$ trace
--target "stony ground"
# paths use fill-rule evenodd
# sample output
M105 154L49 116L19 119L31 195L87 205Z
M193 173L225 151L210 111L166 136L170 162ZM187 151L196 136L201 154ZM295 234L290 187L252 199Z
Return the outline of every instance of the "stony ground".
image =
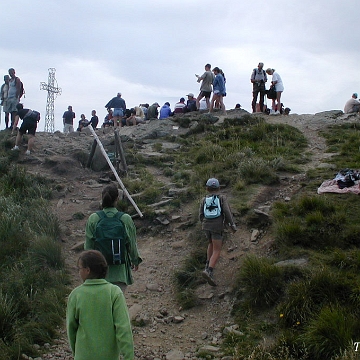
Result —
M201 285L197 291L200 302L199 306L190 310L183 311L175 301L171 275L188 252L189 231L185 224L195 216L187 207L175 211L167 218L169 225L150 224L145 220L135 219L136 227L150 226L157 227L157 236L138 236L139 250L144 261L134 275L135 283L127 289L125 294L131 318L146 325L142 327L134 326L135 351L137 359L196 359L197 352L202 348L213 352L218 359L222 357L218 347L222 339L222 330L224 326L231 327L233 323L230 312L232 306L234 277L244 255L250 253L266 254L272 242L270 235L247 231L241 224L241 219L236 219L240 229L230 237L225 245L215 274L218 286L214 288L206 284ZM51 179L60 191L54 192L53 208L60 220L62 228L62 239L67 265L73 277L73 288L80 283L76 267L79 248L84 240L84 229L86 220L89 214L99 209L102 188L108 179L108 174L93 171L85 168L70 155L79 150L89 151L93 140L92 135L66 136L60 133L51 134L38 133L35 153L28 157L24 155L26 148L21 150L20 160L30 172L40 174ZM265 120L274 123L286 123L300 129L309 140L309 150L312 154L312 162L304 167L304 171L309 168L318 166L325 162L329 155L325 153L325 141L317 135L319 130L330 124L357 120L347 116L334 117L332 112L313 115L267 116ZM254 208L267 212L274 200L289 198L300 188L300 183L304 178L304 174L282 178L280 187L263 190L254 201ZM59 337L52 346L46 345L47 354L41 359L72 359L64 329L59 329ZM99 136L104 139L115 136L112 131L104 135L99 129ZM162 180L167 179L155 168L151 171ZM84 214L85 218L81 219L76 214ZM231 193L227 195L231 204Z

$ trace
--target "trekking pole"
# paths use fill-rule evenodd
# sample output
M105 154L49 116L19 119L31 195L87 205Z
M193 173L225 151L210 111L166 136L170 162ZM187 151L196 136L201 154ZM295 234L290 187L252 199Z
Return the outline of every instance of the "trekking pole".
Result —
M124 193L134 207L137 212L142 219L143 215L138 207L125 187L117 173L102 144L95 131L91 125L87 127L89 128L97 143L98 143L99 147L107 162L114 175L121 187L124 192Z

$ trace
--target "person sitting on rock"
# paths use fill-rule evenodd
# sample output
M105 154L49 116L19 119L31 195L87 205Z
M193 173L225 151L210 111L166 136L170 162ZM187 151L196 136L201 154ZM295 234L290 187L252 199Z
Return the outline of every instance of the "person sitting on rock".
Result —
M197 111L196 98L195 98L193 93L188 93L190 94L187 94L188 99L186 105L186 110L184 111L188 112Z
M172 110L171 112L170 104L169 102L165 102L163 106L162 106L160 110L160 114L159 119L163 119L167 118L172 115Z
M185 98L181 97L179 102L175 104L174 109L173 115L174 114L180 114L185 112L186 106L185 102Z
M77 131L81 132L81 131L85 126L86 128L89 124L89 120L86 119L84 114L81 114L81 119L79 121Z
M142 111L141 107L135 106L135 108L132 108L130 111L131 115L126 120L126 125L128 126L141 124L145 123L145 120L143 110Z
M344 113L348 114L351 113L356 113L360 111L360 102L356 99L358 98L358 94L357 93L353 93L351 99L348 100L345 105L344 109Z

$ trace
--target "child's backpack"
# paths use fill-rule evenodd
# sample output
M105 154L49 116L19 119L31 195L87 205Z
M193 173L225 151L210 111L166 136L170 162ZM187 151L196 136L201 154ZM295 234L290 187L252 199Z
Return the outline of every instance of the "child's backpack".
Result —
M109 266L110 265L119 265L124 263L125 261L126 244L128 243L128 236L124 224L121 219L123 212L118 212L112 217L108 217L104 211L99 211L95 213L100 217L100 219L96 227L95 236L95 244L94 249L100 251L104 256Z
M204 206L204 217L207 219L211 219L216 218L220 216L222 212L220 201L218 195L211 195L213 196L209 196L205 197Z

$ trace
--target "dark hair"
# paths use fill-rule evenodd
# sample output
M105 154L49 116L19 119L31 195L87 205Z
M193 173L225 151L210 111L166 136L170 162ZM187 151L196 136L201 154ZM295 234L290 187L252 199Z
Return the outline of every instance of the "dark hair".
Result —
M212 71L214 72L217 71L215 72L220 73L220 69L217 67L215 67L215 69L214 67Z
M81 260L81 265L85 268L89 268L90 270L90 277L88 278L97 279L101 279L105 278L107 273L108 267L106 260L102 253L96 250L88 250L81 253L78 260L78 264L79 264Z
M105 187L102 192L102 207L105 208L113 207L116 200L117 200L118 196L118 187L113 184L112 184Z
M210 64L206 64L205 67L207 67L211 69L211 65Z
M165 105L170 106L170 103L169 102L165 102L164 106Z

